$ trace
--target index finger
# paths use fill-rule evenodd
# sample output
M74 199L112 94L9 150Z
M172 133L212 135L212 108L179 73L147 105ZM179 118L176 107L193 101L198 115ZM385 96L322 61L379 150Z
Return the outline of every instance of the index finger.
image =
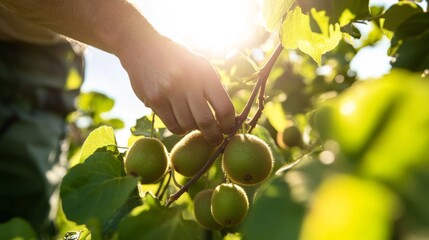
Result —
M196 123L197 124L205 139L210 143L214 145L220 144L223 138L223 136L219 128L211 110L203 95L199 94L192 99L188 99L189 105L190 108Z
M229 96L226 91L223 87L216 73L215 77L207 78L205 92L205 96L209 103L212 107L215 113L217 122L218 122L219 126L223 133L229 133L235 126L235 110L232 102Z

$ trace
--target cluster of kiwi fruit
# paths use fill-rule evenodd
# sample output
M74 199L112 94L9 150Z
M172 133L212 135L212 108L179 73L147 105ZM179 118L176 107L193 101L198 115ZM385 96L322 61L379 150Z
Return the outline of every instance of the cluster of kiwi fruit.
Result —
M248 196L243 188L247 186L256 186L266 180L273 170L273 158L269 146L260 138L251 134L236 134L228 142L221 157L221 169L224 178L221 183L212 188L202 188L193 198L195 219L202 227L213 230L218 230L224 227L231 227L241 224L246 217L249 207ZM128 175L139 177L141 184L147 184L155 183L161 180L171 167L174 172L188 178L195 176L203 167L216 150L217 146L210 145L204 138L200 131L196 130L187 134L176 143L169 153L161 141L155 138L141 138L132 145L125 157L125 170Z

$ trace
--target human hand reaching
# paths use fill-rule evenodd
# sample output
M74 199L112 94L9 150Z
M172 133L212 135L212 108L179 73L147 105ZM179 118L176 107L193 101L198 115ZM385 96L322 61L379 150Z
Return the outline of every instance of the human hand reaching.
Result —
M35 1L23 0L5 0L0 3L17 14L33 23L109 52L114 54L118 57L129 76L135 94L162 119L168 129L173 133L182 134L193 129L199 129L210 143L217 144L222 140L222 133L228 133L235 126L235 111L230 99L220 82L219 77L207 59L191 52L158 33L132 3L128 0L110 1L97 0L91 1L65 1L60 4L54 0ZM33 11L36 7L44 11Z
M164 37L160 37L155 41L147 42L136 48L122 55L121 61L129 76L134 92L145 105L153 110L161 119L169 130L176 134L183 134L194 129L200 129L207 141L213 144L220 144L223 138L222 133L228 133L235 127L235 111L232 103L221 83L218 75L207 59L202 56L193 53L181 46Z

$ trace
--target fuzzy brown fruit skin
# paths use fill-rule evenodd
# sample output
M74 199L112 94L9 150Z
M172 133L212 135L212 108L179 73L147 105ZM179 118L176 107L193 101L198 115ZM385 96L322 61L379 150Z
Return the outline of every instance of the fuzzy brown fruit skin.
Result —
M242 185L255 185L264 181L271 173L273 166L273 158L269 147L262 139L250 134L238 134L231 138L225 149L223 156L222 163L223 170L227 176L233 182Z
M197 221L201 226L207 229L214 230L218 230L222 228L222 225L215 221L212 214L211 209L211 200L214 190L212 189L208 189L201 191L195 196L194 201L194 214Z
M134 143L129 150L126 155L125 160L125 168L127 175L139 177L141 184L149 184L158 182L166 173L168 169L169 160L167 151L165 147L162 142L155 138L141 138Z
M226 184L226 183L217 186L214 191L211 200L211 211L215 221L225 227L232 227L238 225L243 222L243 221L247 215L249 207L249 202L246 194L242 187L235 184Z
M191 177L195 175L204 165L214 152L216 147L208 143L204 138L200 131L195 130L189 133L180 140L173 148L170 155L171 163L175 171L186 177Z

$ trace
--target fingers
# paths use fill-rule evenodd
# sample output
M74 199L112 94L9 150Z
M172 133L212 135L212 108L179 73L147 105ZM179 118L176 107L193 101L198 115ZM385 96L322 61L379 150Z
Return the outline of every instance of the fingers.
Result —
M174 97L173 98L171 102L173 112L177 121L181 128L187 131L193 130L198 128L198 126L195 121L186 99L181 97L181 94L180 96Z
M197 58L199 61L193 65L192 71L185 71L181 72L186 74L179 76L186 81L187 85L180 90L176 90L175 94L181 94L186 95L186 100L179 97L169 98L173 100L171 103L177 120L182 128L186 130L191 130L197 128L201 131L206 140L213 145L219 145L223 139L222 133L229 133L235 126L235 110L230 98L223 87L215 70L205 58ZM214 111L213 114L212 107Z
M233 130L235 126L235 110L231 100L227 93L220 83L219 79L212 78L207 80L207 86L205 93L207 99L210 104L213 108L215 112L218 123L222 132L226 134Z
M152 108L152 109L158 117L160 117L165 125L169 131L175 134L180 135L185 134L186 132L179 123L173 111L173 109L169 102L165 100L161 101L158 101Z
M195 129L199 129L208 142L213 145L218 145L222 142L223 138L222 132L220 130L216 120L204 96L200 90L200 94L194 94L187 99L181 99L176 97L171 98L171 102L167 104L160 104L159 102L153 108L156 114L161 118L168 129L175 134L184 134L189 131Z
M202 94L194 97L193 101L191 98L188 102L192 113L196 123L199 129L202 133L205 138L209 143L214 145L218 145L222 142L223 136L221 132L214 116L210 108L203 95Z
M216 72L207 59L200 56L195 55L180 48L177 52L173 51L168 52L175 52L174 58L161 58L166 61L154 63L148 62L148 67L144 68L145 72L138 68L135 75L129 73L133 88L139 97L159 116L166 126L172 133L179 134L183 134L191 130L198 128L208 142L214 145L220 144L223 139L223 133L228 133L235 127L235 111L232 103L228 95L222 86L219 78Z

